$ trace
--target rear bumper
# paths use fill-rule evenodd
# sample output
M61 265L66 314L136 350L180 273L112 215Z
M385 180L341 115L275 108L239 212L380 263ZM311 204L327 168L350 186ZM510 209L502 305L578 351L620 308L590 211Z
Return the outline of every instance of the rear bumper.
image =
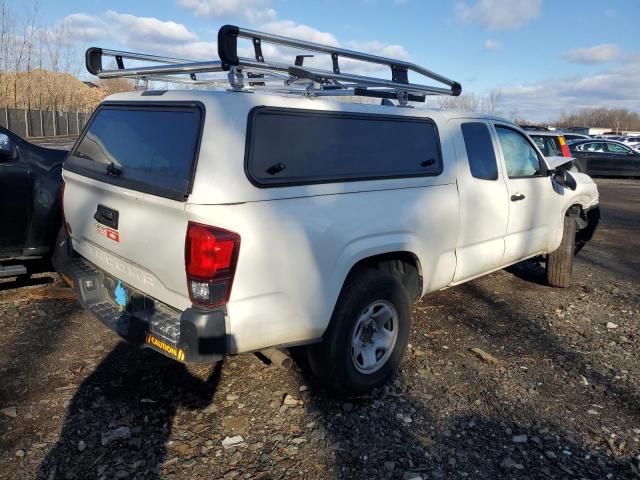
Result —
M173 359L183 362L206 363L222 360L227 352L227 341L225 317L226 313L223 308L208 310L193 307L181 312L125 284L127 291L130 295L130 301L126 308L122 308L113 300L112 293L117 279L80 256L74 253L66 240L60 238L57 243L54 261L57 270L67 282L72 284L81 305L112 330L132 344L153 349Z

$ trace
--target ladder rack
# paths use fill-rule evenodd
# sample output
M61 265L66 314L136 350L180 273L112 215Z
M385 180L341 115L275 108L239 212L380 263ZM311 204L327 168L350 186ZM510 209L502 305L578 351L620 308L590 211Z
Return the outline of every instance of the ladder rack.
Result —
M86 67L90 73L102 79L123 78L214 86L228 85L234 90L265 90L285 93L318 96L353 95L397 99L402 106L409 101L425 102L425 95L460 95L462 88L460 84L434 72L409 62L271 34L225 24L218 32L218 53L220 60L198 61L91 47L86 52ZM265 60L262 51L263 42L304 51L330 55L332 70L313 68L304 65L305 58L314 55L298 54L292 64ZM340 68L340 59L350 59L391 68L391 80L377 77L345 72ZM250 39L253 49L254 59L238 56L238 38ZM408 82L409 72L437 82L445 86L436 86ZM117 69L103 69L103 57L114 57ZM152 65L136 67L125 67L124 60L146 61ZM212 73L226 73L226 77L212 78L206 75Z

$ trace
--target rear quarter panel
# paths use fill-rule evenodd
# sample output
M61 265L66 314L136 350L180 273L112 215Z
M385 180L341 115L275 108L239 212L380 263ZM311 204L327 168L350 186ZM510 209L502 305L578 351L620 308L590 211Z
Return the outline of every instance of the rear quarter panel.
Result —
M248 351L272 345L300 342L321 337L327 326L346 276L355 263L370 256L393 251L413 252L419 259L424 277L425 291L444 287L451 281L455 267L455 229L458 220L449 214L457 207L457 191L454 184L417 188L306 197L266 202L254 202L238 205L216 206L188 205L186 210L189 220L217 226L240 233L241 245L237 270L228 307L229 332L236 351ZM450 205L452 209L429 207L423 208L429 205Z
M211 181L205 185L202 177L197 177L194 192L185 210L189 220L237 232L242 238L237 270L228 307L228 327L233 351L242 352L274 345L301 343L321 337L327 327L345 278L355 263L370 256L397 251L411 252L419 259L423 277L423 293L446 287L452 280L455 269L455 250L459 213L455 160L449 128L445 122L438 123L444 168L440 175L413 178L332 183L316 185L268 188L254 187L247 178L244 169L244 137L238 134L246 128L246 110L243 118L226 123L208 107L208 120L198 166L200 172L213 168L214 159L218 173L203 178L229 179L229 183ZM231 138L223 151L215 147L231 132ZM204 163L203 153L212 156L210 166ZM223 196L226 202L213 204Z

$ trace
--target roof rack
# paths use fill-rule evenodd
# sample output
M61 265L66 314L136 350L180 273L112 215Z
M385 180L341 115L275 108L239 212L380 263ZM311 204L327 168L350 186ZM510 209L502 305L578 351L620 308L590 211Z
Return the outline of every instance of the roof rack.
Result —
M198 61L91 47L86 52L86 67L90 73L102 79L125 78L216 86L227 84L234 90L265 90L317 96L324 95L350 95L397 99L402 106L409 101L425 102L425 95L460 95L462 88L459 83L410 62L363 53L252 30L226 24L218 31L218 52L220 60ZM332 63L332 70L313 68L304 65L305 58L314 55L298 54L292 64L264 60L262 49L263 42L295 49L329 55ZM344 58L387 67L391 69L391 80L345 72L341 68L339 61ZM253 47L254 59L238 56L238 37L250 40ZM449 87L410 83L408 77L409 71ZM124 60L148 61L153 65L125 68ZM104 56L115 58L117 69L104 69L102 60ZM226 78L212 78L204 74L226 72Z

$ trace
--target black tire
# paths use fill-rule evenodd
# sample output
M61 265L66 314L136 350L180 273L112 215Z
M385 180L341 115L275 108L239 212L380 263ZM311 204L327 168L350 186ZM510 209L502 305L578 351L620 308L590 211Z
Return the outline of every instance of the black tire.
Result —
M310 367L315 376L330 390L338 396L352 396L364 394L386 382L394 374L400 363L407 345L410 330L411 316L411 301L410 296L400 279L396 276L373 269L365 269L349 275L337 302L328 328L321 343L309 346L308 353ZM363 373L357 369L352 358L352 350L351 339L359 319L364 311L377 302L383 302L392 306L397 316L397 337L386 361L377 371L370 373Z
M563 235L560 247L555 251L549 254L547 259L546 270L547 281L549 285L556 287L566 288L571 286L575 246L576 230L576 222L574 218L569 217L565 217L564 222Z

